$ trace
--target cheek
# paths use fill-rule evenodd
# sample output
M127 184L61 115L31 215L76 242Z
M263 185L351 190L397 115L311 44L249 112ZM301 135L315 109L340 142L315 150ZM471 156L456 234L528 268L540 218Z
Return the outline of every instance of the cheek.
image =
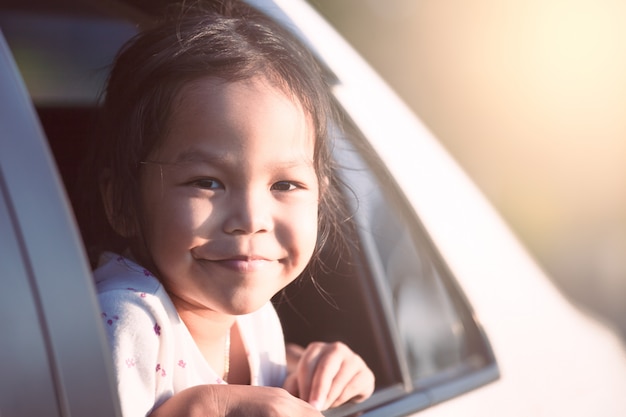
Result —
M289 217L289 228L293 244L298 246L295 249L298 254L300 263L308 263L315 249L318 233L318 211L317 204L302 210L300 210Z
M201 235L201 231L207 227L207 220L210 215L212 208L208 202L181 198L171 194L165 194L155 198L154 194L143 199L143 211L144 215L143 230L147 246L154 249L165 246L170 250L178 248L187 248L193 245L196 238Z

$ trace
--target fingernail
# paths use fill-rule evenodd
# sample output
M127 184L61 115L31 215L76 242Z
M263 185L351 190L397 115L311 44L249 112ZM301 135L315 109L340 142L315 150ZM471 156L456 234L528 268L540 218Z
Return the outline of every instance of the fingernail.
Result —
M310 401L310 405L312 406L319 411L322 411L323 407L323 403L321 401L317 400L312 400L314 401Z

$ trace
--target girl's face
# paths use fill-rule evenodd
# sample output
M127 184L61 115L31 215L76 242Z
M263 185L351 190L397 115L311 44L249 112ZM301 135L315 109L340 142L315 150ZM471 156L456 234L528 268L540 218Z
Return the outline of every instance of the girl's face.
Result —
M311 257L316 243L319 188L313 160L314 138L311 123L298 103L260 77L251 80L227 82L214 78L205 78L186 84L178 95L164 141L149 156L141 175L142 231L148 253L138 255L148 256L157 268L162 282L178 308L197 308L233 315L253 312L299 275Z

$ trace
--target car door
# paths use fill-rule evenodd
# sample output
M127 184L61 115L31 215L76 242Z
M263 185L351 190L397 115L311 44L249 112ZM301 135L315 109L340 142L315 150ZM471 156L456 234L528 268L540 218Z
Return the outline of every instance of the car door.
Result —
M120 415L118 403L113 387L109 353L102 328L93 285L82 247L64 191L34 109L5 40L0 32L0 279L3 287L0 293L0 370L0 414L4 416L67 416L71 415L110 416Z

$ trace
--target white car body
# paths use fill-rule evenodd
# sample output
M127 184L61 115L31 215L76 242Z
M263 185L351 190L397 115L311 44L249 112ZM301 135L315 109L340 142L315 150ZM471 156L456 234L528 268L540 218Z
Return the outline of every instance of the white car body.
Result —
M433 417L456 416L606 416L626 416L626 353L622 340L611 330L574 306L558 291L485 198L436 139L357 53L304 1L295 0L253 1L271 14L277 5L320 58L341 81L334 93L390 170L438 247L470 302L491 343L501 374L499 380L420 412L414 415Z

